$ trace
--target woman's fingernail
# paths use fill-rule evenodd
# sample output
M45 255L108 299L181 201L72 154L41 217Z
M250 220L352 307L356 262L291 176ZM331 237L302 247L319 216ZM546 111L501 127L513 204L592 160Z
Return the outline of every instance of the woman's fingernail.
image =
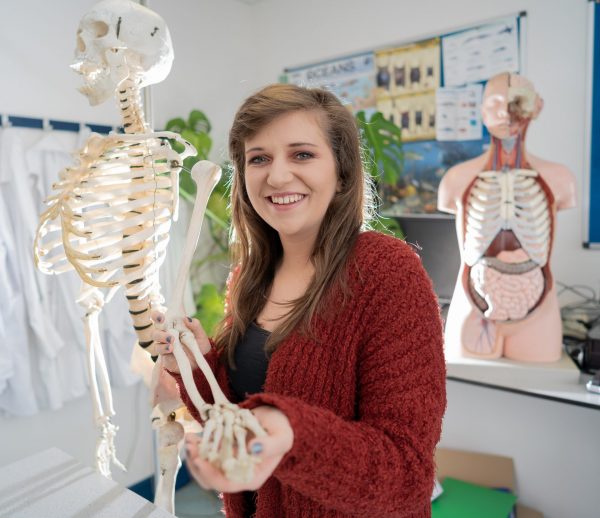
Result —
M263 447L262 443L256 442L251 445L250 450L251 454L255 455L259 455L263 451Z
M156 317L157 322L161 323L163 320L163 316L160 316L160 315Z
M172 341L172 337L170 334L166 339L167 343L171 343Z
M190 322L192 322L192 318L188 317L187 318L188 322L192 323Z
M170 345L166 345L165 350L165 352L170 352L171 348Z

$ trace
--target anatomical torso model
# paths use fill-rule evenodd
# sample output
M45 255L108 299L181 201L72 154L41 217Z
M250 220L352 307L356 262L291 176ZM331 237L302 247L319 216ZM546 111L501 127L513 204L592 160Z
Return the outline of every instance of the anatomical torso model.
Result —
M483 120L491 135L491 146L485 154L450 169L443 178L438 191L438 210L456 214L456 226L461 256L461 266L446 322L445 339L447 356L461 355L483 358L505 357L514 360L536 362L553 362L560 358L562 347L562 331L557 295L550 265L557 211L575 206L575 184L573 174L564 166L537 158L526 151L525 142L528 125L542 109L543 103L529 81L515 74L502 73L491 78L486 85L482 107Z

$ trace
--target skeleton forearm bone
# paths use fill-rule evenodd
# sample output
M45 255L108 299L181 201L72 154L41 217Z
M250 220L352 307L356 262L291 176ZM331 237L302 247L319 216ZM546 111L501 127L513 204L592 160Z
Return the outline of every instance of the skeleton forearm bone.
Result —
M203 161L197 163L192 170L192 176L197 185L197 194L182 257L178 271L175 287L166 317L167 329L174 339L174 354L181 371L182 377L194 404L201 413L203 419L207 418L206 413L207 407L194 384L190 364L179 342L179 337L181 332L181 338L192 353L198 365L210 384L216 403L223 403L226 399L208 366L193 337L185 325L174 315L181 315L185 314L183 303L184 288L200 233L208 199L212 190L220 178L220 168L211 162Z
M165 327L173 338L173 353L179 367L184 385L194 405L205 422L200 452L201 457L212 462L224 472L225 476L234 481L247 481L252 478L254 465L257 460L248 454L246 447L246 430L250 430L256 436L265 436L264 431L252 413L233 404L227 400L197 344L195 338L179 317L173 315L184 315L183 294L185 283L199 236L208 198L218 179L220 172L219 168L209 162L198 162L192 171L192 175L197 184L197 195L177 279L172 302L166 316ZM203 400L195 385L189 360L181 345L180 340L189 349L210 387L215 402L212 406Z

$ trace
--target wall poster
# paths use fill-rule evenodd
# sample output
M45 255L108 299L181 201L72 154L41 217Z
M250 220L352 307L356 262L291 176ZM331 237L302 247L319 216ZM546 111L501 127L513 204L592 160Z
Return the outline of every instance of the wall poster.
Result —
M440 56L439 37L430 40L395 48L380 50L375 53L375 62L377 67L376 82L377 110L402 129L402 138L404 142L419 140L430 140L435 138L435 91L440 81Z
M351 111L356 112L363 110L369 115L376 110L375 97L375 79L374 52L368 52L336 60L332 60L309 66L286 70L288 83L310 87L317 87L326 89L337 95L340 99Z
M367 121L376 110L400 128L404 161L396 184L381 186L382 212L388 216L437 214L437 190L442 177L451 166L482 154L489 144L489 135L482 123L480 109L483 89L487 79L500 72L523 73L522 44L526 14L522 12L511 16L507 16L476 26L419 41L378 48L373 51L286 70L286 80L294 84L323 87L332 91L354 112L366 110Z

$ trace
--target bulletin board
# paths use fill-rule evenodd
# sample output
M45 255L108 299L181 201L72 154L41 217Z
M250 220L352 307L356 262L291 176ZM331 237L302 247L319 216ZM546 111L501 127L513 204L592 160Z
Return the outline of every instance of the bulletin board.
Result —
M484 83L493 75L503 72L524 73L525 11L451 32L432 36L418 41L400 43L347 56L285 69L281 81L305 86L326 88L336 94L352 112L365 111L368 119L371 113L378 111L401 128L404 163L397 186L386 186L381 195L383 203L382 212L388 216L417 215L441 215L437 210L437 190L444 173L454 165L482 154L489 145L490 137L481 121L480 108Z
M584 198L583 202L584 212L584 232L583 245L587 248L600 249L600 3L596 1L589 1L588 30L588 56L586 126L586 168L587 174L584 189Z

